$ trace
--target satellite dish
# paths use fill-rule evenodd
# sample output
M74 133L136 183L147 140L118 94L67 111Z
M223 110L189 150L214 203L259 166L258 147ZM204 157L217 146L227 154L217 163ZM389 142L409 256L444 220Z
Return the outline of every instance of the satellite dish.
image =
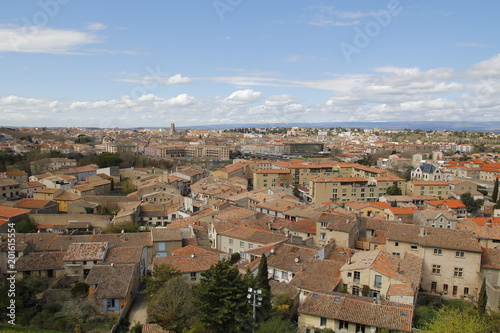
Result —
M297 263L299 262L299 258L297 257L294 259L296 264Z
M274 254L275 251L273 247L270 251L271 254Z

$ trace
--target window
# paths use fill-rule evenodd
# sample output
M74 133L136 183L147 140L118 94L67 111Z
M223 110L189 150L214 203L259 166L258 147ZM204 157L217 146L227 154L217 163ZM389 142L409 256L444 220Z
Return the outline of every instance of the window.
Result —
M253 249L253 243L249 243L249 249Z
M327 318L321 317L320 318L320 326L326 326L327 324Z
M242 241L240 241L240 247L243 248L244 248L244 242Z
M443 284L443 293L447 294L448 292L448 284Z
M360 294L360 290L359 286L352 286L352 294L354 295L358 295Z
M192 281L195 281L196 279L196 277L197 273L195 272L191 272L190 275Z
M320 240L322 241L326 240L326 233L320 233Z
M360 272L358 271L354 271L353 281L355 282L359 282L360 278Z
M339 330L348 330L348 327L349 323L347 321L339 320Z
M288 272L283 271L282 274L282 278L284 279L288 279Z
M419 247L415 245L411 245L410 249L413 250L417 250L418 248Z
M455 267L454 270L454 276L457 277L463 277L463 268L459 268Z
M464 287L464 295L469 295L469 288L468 287Z
M433 265L432 268L432 274L437 274L437 275L441 273L441 265Z
M442 249L439 249L435 248L434 251L434 255L442 255Z
M453 296L456 296L458 292L458 286L453 286Z
M382 284L382 276L378 275L375 275L375 278L374 287L381 288Z
M369 293L369 297L374 298L375 298L379 299L380 297L380 292L381 291L377 290L370 289Z
M352 272L348 272L347 275L347 277L352 277Z
M464 258L464 251L456 251L456 257L463 258Z
M358 333L365 333L365 327L367 326L360 324L356 324L356 328L355 332Z
M233 239L229 239L229 245L233 245Z
M233 254L233 249L230 248L228 251L229 254Z
M392 255L399 257L400 257L400 253L396 252L393 252Z
M326 222L321 222L321 228L324 229L326 228L328 223Z
M166 249L166 242L158 242L158 251L165 251Z
M395 246L399 246L399 243L397 242L395 242Z
M437 284L436 282L431 282L431 292L435 292L434 293L436 292Z
M87 261L83 261L83 265L87 265Z

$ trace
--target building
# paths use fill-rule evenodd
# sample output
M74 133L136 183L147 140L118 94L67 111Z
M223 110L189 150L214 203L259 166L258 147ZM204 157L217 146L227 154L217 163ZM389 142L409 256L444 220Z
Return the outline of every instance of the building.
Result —
M17 181L13 179L7 178L0 178L0 200L15 200L20 198L20 183Z
M342 177L330 178L320 178L312 179L309 184L310 189L308 194L312 196L313 203L322 203L331 201L336 202L345 202L360 201L362 202L377 201L379 197L385 195L388 187L393 186L404 188L404 180L396 177Z
M406 195L429 195L434 196L440 199L447 199L449 195L449 184L445 181L441 181L435 180L437 181L411 181L407 183L406 190Z
M108 247L108 242L87 242L83 243L73 243L69 246L63 259L64 263L65 273L68 276L76 277L81 279L85 279L94 265L104 261Z
M439 170L436 166L432 165L433 164L424 163L419 166L411 171L411 180L433 181L440 180L445 180L443 172Z
M290 170L286 169L261 169L254 172L253 179L253 183L254 189L270 188L275 187L283 187L288 188L293 182L293 178Z
M421 289L426 292L437 293L449 298L453 298L477 296L481 282L477 273L480 271L482 248L472 233L467 231L439 228L420 227L415 225L403 224L393 224L387 233L386 251L393 255L403 257L406 251L424 259L422 275Z
M382 329L406 332L411 332L414 307L411 305L382 300L374 302L373 298L351 295L340 293L323 294L317 293L310 293L299 307L298 332L303 333L312 333L324 329L330 329L336 332L361 332L366 333L379 331Z
M319 152L323 151L323 144L319 143L285 143L283 149L283 153L286 155L317 155Z

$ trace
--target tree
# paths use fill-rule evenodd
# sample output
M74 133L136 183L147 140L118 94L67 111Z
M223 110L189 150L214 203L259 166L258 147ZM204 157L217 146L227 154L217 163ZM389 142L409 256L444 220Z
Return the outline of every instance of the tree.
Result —
M88 295L89 290L90 286L86 283L82 281L81 281L74 284L71 289L71 295L73 299L78 298L86 298Z
M473 309L467 308L456 307L448 305L441 308L432 322L429 322L423 332L428 333L453 333L457 332L466 333L485 333L489 331L487 328L487 324L484 319L479 316L478 312Z
M256 331L256 333L266 333L270 332L277 333L293 333L297 332L297 327L289 320L282 318L278 316L272 316L270 319L262 323Z
M478 312L482 317L486 312L487 298L486 285L486 281L484 277L483 279L483 283L482 283L478 298Z
M165 265L156 265L154 268L154 276L145 276L143 279L146 285L146 289L142 292L148 296L148 300L151 301L154 295L163 287L165 283L172 279L181 275L180 271L170 265Z
M193 296L189 285L184 276L176 276L166 282L157 293L155 293L148 305L148 315L156 320L163 328L176 332L183 332L184 329L188 329L195 320L194 311Z
M247 302L247 287L237 267L232 264L229 260L225 259L220 261L202 274L202 278L200 282L193 290L196 298L195 305L199 313L199 318L206 328L215 332L236 332L246 324L248 323L250 317L250 308Z
M498 200L499 181L499 178L496 178L495 181L493 190L492 195L492 202L495 202L495 204Z
M257 322L266 321L264 320L268 319L272 309L271 298L271 288L269 283L267 257L263 253L258 267L258 272L255 279L255 288L262 290L262 298L261 307L258 308L256 316Z
M389 195L400 195L402 194L402 190L399 186L395 185L394 185L387 187L386 194Z
M460 199L462 202L466 207L468 213L475 214L479 209L482 205L484 201L480 200L481 199L475 200L474 199L470 192L467 192L460 195Z
M15 223L15 228L17 233L34 233L38 231L36 227L37 227L37 225L33 218L32 218L27 215L22 218L22 219Z
M117 166L124 161L116 154L107 152L102 152L98 157L97 163L100 168L104 168L113 166Z

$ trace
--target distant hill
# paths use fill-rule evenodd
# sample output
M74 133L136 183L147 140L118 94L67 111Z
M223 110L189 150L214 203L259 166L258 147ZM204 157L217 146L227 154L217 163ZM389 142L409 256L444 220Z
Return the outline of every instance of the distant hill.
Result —
M426 130L455 130L478 131L489 131L500 132L500 122L452 122L430 121L420 122L329 122L307 123L277 123L255 124L216 124L196 126L191 126L177 127L180 129L203 129L216 130L236 128L247 127L263 128L278 127L296 127L319 128L333 128L337 127L348 128L361 128L365 129L372 128L379 128L387 130L417 129Z

